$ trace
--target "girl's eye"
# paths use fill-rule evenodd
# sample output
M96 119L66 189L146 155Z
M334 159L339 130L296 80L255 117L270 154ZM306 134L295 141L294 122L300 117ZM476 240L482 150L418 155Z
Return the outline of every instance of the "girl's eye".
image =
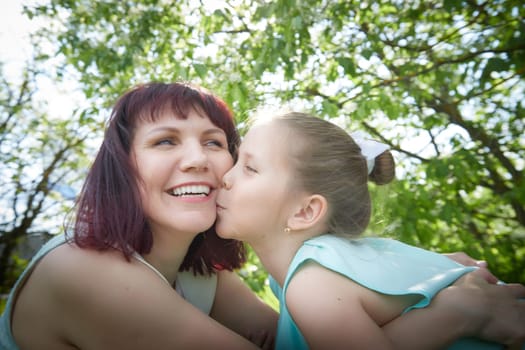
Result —
M257 173L257 170L250 166L246 165L245 167L246 171L254 173Z

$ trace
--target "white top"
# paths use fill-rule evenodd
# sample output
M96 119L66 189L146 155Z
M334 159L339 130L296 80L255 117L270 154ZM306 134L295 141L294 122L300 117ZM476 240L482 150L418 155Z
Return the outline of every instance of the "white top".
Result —
M175 288L178 294L206 314L209 315L210 312L213 305L217 283L217 275L213 274L210 276L195 275L188 271L178 272L175 284ZM160 278L170 285L166 278L153 266L146 261L142 256L134 252L133 257L155 272Z

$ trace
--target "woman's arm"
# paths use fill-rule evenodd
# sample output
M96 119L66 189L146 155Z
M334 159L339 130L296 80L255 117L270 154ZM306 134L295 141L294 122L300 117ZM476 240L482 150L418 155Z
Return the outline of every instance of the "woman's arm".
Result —
M445 256L452 260L453 260L465 266L475 266L479 267L478 275L483 278L489 283L496 283L500 280L488 270L488 266L486 261L481 260L477 260L471 257L463 252L455 252L453 253L448 253L442 254Z
M428 307L421 309L415 309L397 318L383 327L386 333L396 347L407 349L440 349L460 338L470 336L507 345L522 344L525 340L525 302L517 300L525 297L525 286L517 284L500 285L487 283L485 279L487 275L478 270L468 274L459 279L451 286L446 288L439 292Z
M278 313L260 299L234 272L224 271L219 271L218 276L217 289L214 304L210 316L219 322L237 333L242 335L264 349L273 349L274 341L277 327Z

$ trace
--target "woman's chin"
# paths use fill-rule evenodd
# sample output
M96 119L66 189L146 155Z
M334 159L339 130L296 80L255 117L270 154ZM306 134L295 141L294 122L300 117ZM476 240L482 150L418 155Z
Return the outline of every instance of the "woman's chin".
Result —
M227 239L234 238L236 237L232 237L231 232L228 231L225 226L224 223L222 223L220 219L219 219L216 224L215 229L218 236L224 239Z
M206 231L211 228L214 224L215 220L215 216L206 217L198 216L194 216L192 217L187 217L182 220L178 221L177 224L178 228L182 231L190 232L194 232L198 233Z

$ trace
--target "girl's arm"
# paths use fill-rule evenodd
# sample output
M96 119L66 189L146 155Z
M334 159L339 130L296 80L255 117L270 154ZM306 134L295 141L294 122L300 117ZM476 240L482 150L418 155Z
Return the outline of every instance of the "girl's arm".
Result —
M397 318L383 327L388 336L395 346L409 349L434 348L438 349L452 343L458 338L471 336L508 345L524 344L525 338L525 302L517 299L525 297L525 286L518 284L497 285L487 283L485 274L481 271L476 271L468 274L457 280L453 285L442 290L432 301L428 307L411 311Z
M369 290L339 274L324 268L314 263L309 263L296 272L286 291L286 304L289 312L312 350L337 349L394 349L393 344L379 324L384 324L396 317L408 305L413 301L402 298L388 297Z
M336 273L327 270L315 264L308 264L295 275L287 290L286 299L288 309L312 349L380 348L385 349L442 349L459 338L471 336L510 345L520 344L525 338L525 303L517 299L525 297L525 287L521 285L499 285L487 283L478 271L465 275L453 285L441 291L434 299L429 307L412 311L399 317L403 309L415 302L407 297L392 297L373 292Z

